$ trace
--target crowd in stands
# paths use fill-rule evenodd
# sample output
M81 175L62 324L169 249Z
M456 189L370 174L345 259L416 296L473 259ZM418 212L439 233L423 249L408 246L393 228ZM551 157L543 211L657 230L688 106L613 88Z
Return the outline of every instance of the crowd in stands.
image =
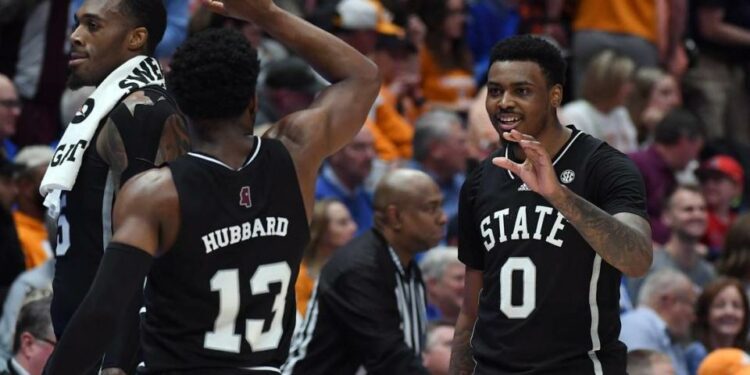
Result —
M495 42L515 34L534 33L553 42L562 50L570 67L559 121L590 133L630 156L642 173L647 193L647 211L653 231L654 259L650 272L643 278L623 279L621 340L629 347L629 373L724 374L724 369L747 367L750 278L750 125L750 1L708 0L278 0L277 4L338 36L377 63L384 82L364 126L352 142L328 158L318 176L311 234L296 286L298 314L304 316L320 271L337 249L373 227L374 209L373 192L381 176L398 167L418 169L430 176L441 190L447 222L440 245L417 257L426 288L428 325L422 363L433 374L447 374L453 328L462 302L463 268L456 257L458 195L467 173L497 148L500 141L485 108L489 51ZM0 1L0 302L0 369L22 367L30 374L38 374L55 343L48 316L56 243L66 236L48 223L38 190L47 165L57 156L56 141L92 89L65 90L68 38L74 24L72 15L83 0ZM209 28L237 28L259 52L260 70L255 134L262 134L267 125L311 104L316 94L328 84L310 67L252 24L211 14L196 0L163 0L168 10L168 27L156 54L167 72L171 55L186 37Z

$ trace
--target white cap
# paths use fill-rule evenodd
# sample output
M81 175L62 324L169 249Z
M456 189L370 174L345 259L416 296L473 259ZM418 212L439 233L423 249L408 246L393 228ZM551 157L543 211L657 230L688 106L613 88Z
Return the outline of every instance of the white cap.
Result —
M33 145L22 148L14 158L14 164L21 166L25 169L29 169L48 164L50 163L53 157L54 153L53 149L49 146L45 145Z
M372 2L368 0L342 0L336 7L339 18L338 26L344 29L357 30L375 30L378 22L378 10L376 5Z

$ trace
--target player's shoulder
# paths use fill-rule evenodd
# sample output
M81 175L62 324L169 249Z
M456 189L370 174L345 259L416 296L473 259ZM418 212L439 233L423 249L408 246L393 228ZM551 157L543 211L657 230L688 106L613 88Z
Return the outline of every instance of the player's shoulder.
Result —
M164 167L149 169L133 177L126 182L118 194L118 201L123 200L141 205L159 205L167 203L177 199L176 189L170 168Z
M124 111L132 117L149 116L155 113L165 115L180 114L176 103L169 95L167 91L159 87L151 87L149 86L132 92L124 97L120 101L115 107L112 112L114 114L122 113Z

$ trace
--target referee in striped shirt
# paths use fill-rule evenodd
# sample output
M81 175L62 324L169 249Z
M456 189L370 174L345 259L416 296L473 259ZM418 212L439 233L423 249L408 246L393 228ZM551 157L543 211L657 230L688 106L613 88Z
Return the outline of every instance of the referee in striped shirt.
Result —
M333 255L322 271L302 326L293 339L289 358L282 371L285 374L355 374L363 368L369 374L429 374L422 364L421 355L425 338L425 291L420 271L413 256L436 245L443 236L446 216L442 208L442 192L428 175L416 170L399 169L384 175L376 189L374 199L374 228L357 237Z

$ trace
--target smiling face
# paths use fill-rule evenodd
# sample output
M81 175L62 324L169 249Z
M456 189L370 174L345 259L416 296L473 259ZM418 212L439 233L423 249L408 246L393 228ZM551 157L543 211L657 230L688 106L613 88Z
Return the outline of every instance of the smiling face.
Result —
M552 129L556 121L555 112L562 98L562 87L558 85L549 86L540 66L534 62L524 61L496 61L490 68L488 75L486 107L491 121L498 133L503 133L515 129L538 139L542 138L546 132Z
M140 52L145 42L135 49L131 39L135 37L140 37L144 35L135 36L132 23L120 9L120 0L86 0L75 14L77 25L70 37L71 43L70 59L68 65L70 72L68 83L69 88L75 89L85 86L97 85L117 67Z
M733 285L729 285L719 292L710 304L708 319L709 330L715 335L736 338L741 332L745 318L745 312L743 306L744 305L740 290Z

